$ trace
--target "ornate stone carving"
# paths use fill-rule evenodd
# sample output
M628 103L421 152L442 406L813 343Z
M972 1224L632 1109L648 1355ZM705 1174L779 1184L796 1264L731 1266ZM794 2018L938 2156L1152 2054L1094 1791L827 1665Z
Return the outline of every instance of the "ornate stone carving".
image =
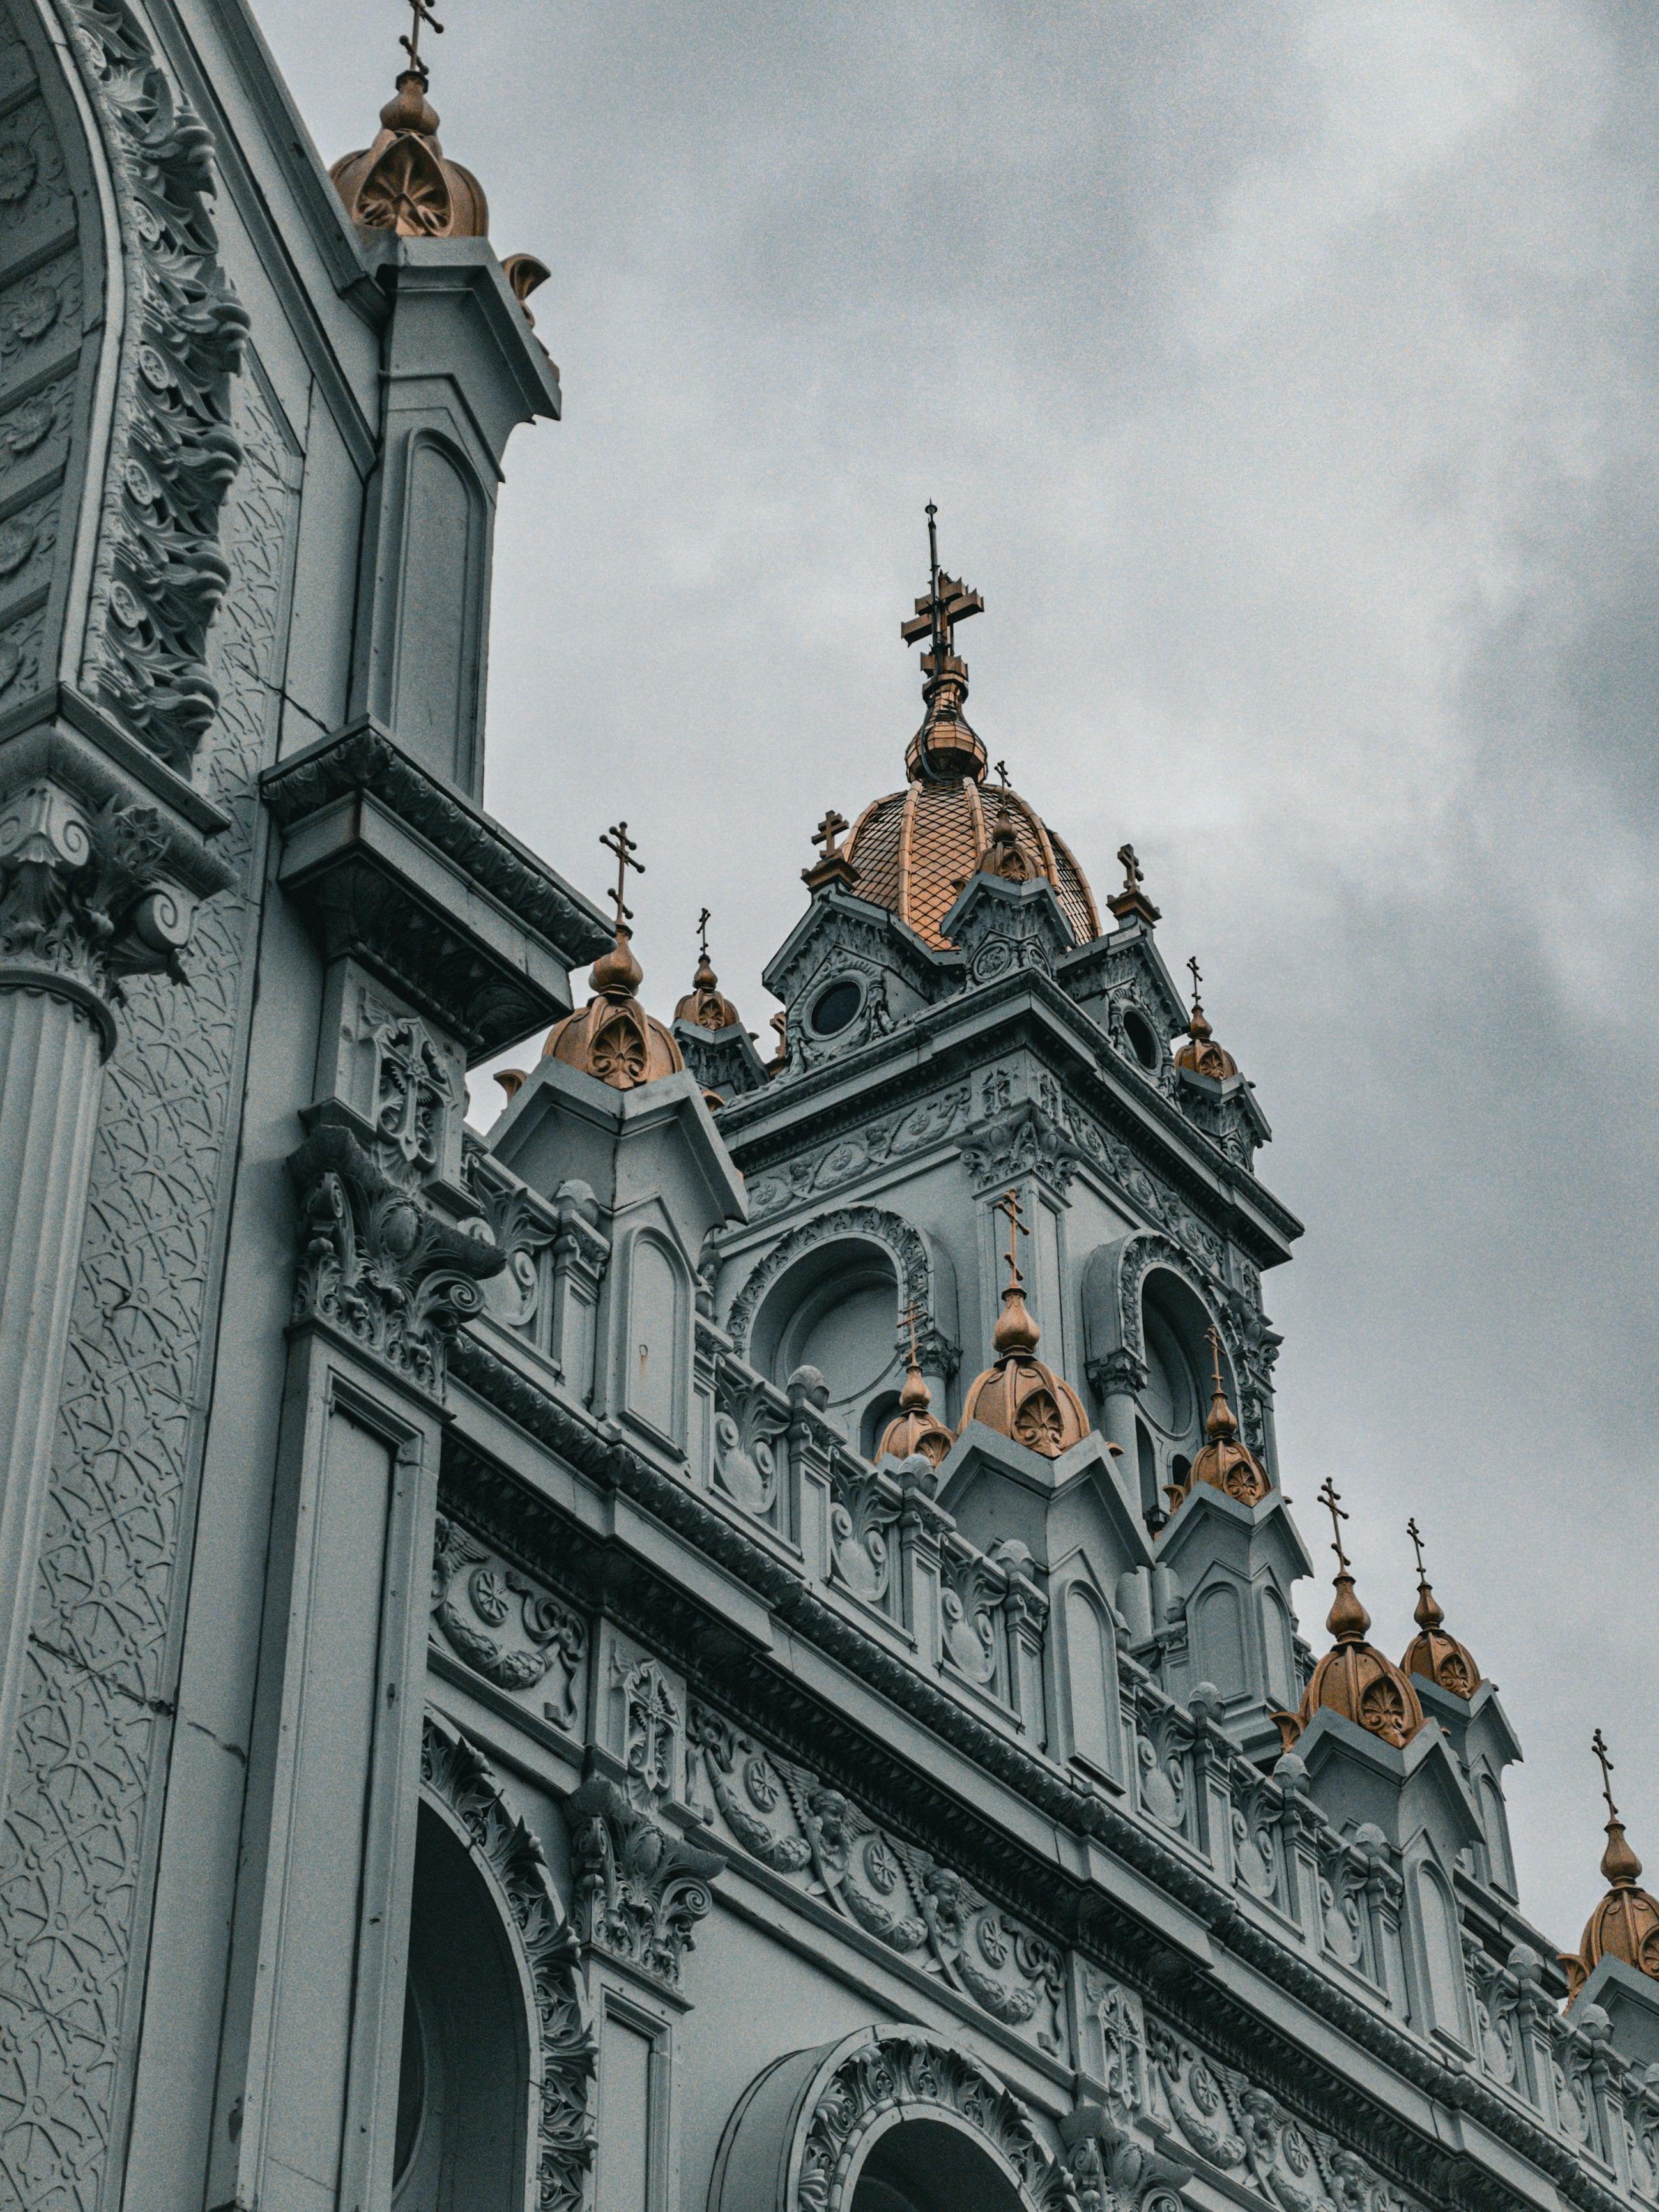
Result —
M137 974L162 972L180 981L179 952L189 939L196 901L165 873L171 840L156 809L111 803L89 810L50 783L37 781L12 793L0 806L0 982L12 988L46 988L82 1003L100 1029L106 1056L114 1048L117 1033L109 1006L122 1003L124 979Z
M1180 2191L1191 2178L1192 2168L1139 2141L1112 2111L1085 2102L1060 2122L1060 2131L1082 2212L1181 2212Z
M223 518L233 581L207 647L221 708L196 770L203 794L232 817L219 851L234 886L202 905L193 933L188 991L140 975L129 977L100 1112L9 1793L0 1832L0 1903L13 1942L0 1961L0 2038L34 2057L27 2074L0 2069L0 2154L26 2174L48 2165L64 2203L94 2201L108 2177L133 1948L147 1918L155 1765L166 1746L179 1533L191 1505L211 1371L205 1359L235 1147L234 1098L252 987L258 909L246 888L253 854L254 776L276 740L298 461L256 369L236 385L237 427L245 459Z
M693 1947L693 1929L712 1907L711 1885L726 1863L719 1854L689 1844L617 1783L596 1771L592 1753L583 1782L565 1804L576 1888L576 1917L582 1941L637 1967L671 1988L678 1989L684 1956Z
M433 1617L445 1640L474 1670L498 1686L515 1692L544 1684L549 1693L543 1716L567 1732L575 1732L588 1640L585 1622L535 1583L494 1558L456 1524L441 1514L436 1522L432 1595Z
M506 1905L507 1922L534 1997L532 2087L539 2130L537 2204L540 2212L581 2212L595 2146L591 2107L597 2051L583 2015L578 1946L551 1887L540 1844L505 1803L492 1769L469 1741L428 1714L423 1731L422 1788L457 1821L490 1887Z
M921 1234L896 1214L869 1205L839 1208L799 1224L771 1246L753 1268L734 1298L726 1323L738 1358L747 1359L754 1319L769 1289L798 1258L823 1244L843 1239L861 1238L884 1246L893 1260L897 1278L899 1310L913 1309L917 1317L916 1347L922 1365L932 1371L953 1375L960 1363L960 1348L943 1335L939 1325L933 1263Z
M766 1522L774 1518L779 1498L779 1444L789 1425L789 1413L773 1390L732 1359L721 1358L715 1362L715 1412L711 1470L714 1486L744 1511Z
M83 665L92 691L165 760L186 769L219 705L204 641L232 574L219 549L219 519L242 456L231 421L230 389L248 330L247 319L219 264L210 203L216 188L210 136L167 81L135 10L123 0L55 0L103 135L118 205L126 306Z
M992 2146L1017 2179L1024 2212L1080 2212L1070 2172L1037 2133L1030 2112L983 2063L964 2050L918 2028L882 2026L857 2037L816 2098L805 2121L796 2192L786 2212L849 2212L869 2136L897 2110L912 2118L946 2117Z
M441 1218L339 1125L319 1121L289 1164L300 1199L301 1259L293 1309L295 1322L319 1322L332 1327L425 1392L441 1399L445 1387L447 1341L458 1326L483 1310L483 1281L501 1271L505 1261L480 1221L477 1235Z
M890 1610L896 1591L892 1572L893 1545L889 1533L905 1508L905 1492L889 1476L880 1474L847 1454L836 1453L830 1462L830 1569L832 1583L881 1612Z
M1055 1948L994 1907L963 1878L920 1849L879 1829L841 1792L776 1753L767 1751L707 1706L693 1705L690 1734L700 1800L753 1858L798 1881L801 1889L1003 2023L1018 2028L1046 2052L1063 2057L1067 2052L1061 1955Z
M760 1219L811 1196L836 1188L885 1165L889 1160L923 1149L949 1136L970 1109L970 1093L967 1085L958 1085L897 1114L884 1116L815 1151L796 1156L781 1167L763 1170L747 1183L751 1219Z
M657 1660L647 1658L629 1664L612 1653L612 1674L622 1706L623 1763L631 1787L652 1801L678 1795L678 1754L684 1721L680 1704L666 1672Z
M1034 1176L1063 1198L1083 1154L1081 1148L1050 1114L1034 1101L1025 1100L995 1121L980 1125L957 1140L975 1193L1006 1188L1019 1177Z
M1113 1185L1135 1203L1149 1220L1165 1231L1175 1245L1217 1281L1224 1280L1226 1250L1224 1241L1185 1204L1164 1176L1154 1172L1137 1152L1103 1127L1068 1097L1060 1109L1069 1133Z

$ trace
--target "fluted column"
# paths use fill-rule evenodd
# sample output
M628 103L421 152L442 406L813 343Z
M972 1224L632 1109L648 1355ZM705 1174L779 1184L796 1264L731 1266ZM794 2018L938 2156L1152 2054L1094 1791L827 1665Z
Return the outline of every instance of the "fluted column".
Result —
M12 1747L29 1629L38 1547L59 1408L105 1064L117 1036L112 1012L124 973L172 966L188 929L191 902L158 876L167 842L155 815L145 807L88 809L50 782L33 782L0 803L0 1803Z

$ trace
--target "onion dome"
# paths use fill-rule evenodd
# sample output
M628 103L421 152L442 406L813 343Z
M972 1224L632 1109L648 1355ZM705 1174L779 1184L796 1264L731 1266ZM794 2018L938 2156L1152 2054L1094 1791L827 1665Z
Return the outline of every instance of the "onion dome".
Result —
M1413 1615L1419 1631L1402 1658L1401 1666L1407 1674L1434 1683L1439 1687L1466 1699L1472 1698L1483 1679L1469 1650L1443 1629L1444 1615L1429 1585L1424 1569L1420 1536L1414 1518L1408 1522L1408 1533L1418 1553L1419 1595Z
M937 1468L956 1442L952 1432L931 1413L932 1394L921 1373L915 1340L914 1307L908 1315L909 1341L906 1378L901 1392L899 1412L883 1431L875 1456L908 1457L919 1453Z
M644 872L623 820L612 827L599 842L617 857L615 946L595 963L588 979L595 994L586 1007L563 1018L548 1035L542 1054L573 1066L618 1090L628 1090L684 1069L684 1058L668 1028L646 1012L635 995L644 975L631 949L630 911L623 897L628 871Z
M440 118L428 98L428 72L411 47L410 64L398 76L395 95L380 112L380 131L370 148L343 155L331 168L330 176L352 222L409 237L485 237L489 216L483 190L471 172L445 156L437 135Z
M1073 855L1026 800L1006 787L991 807L981 792L988 769L986 747L965 719L968 665L953 650L955 626L983 610L982 597L939 570L933 507L928 507L932 586L901 629L905 642L927 644L922 657L924 715L906 753L907 787L873 801L858 818L844 854L856 873L856 895L891 911L935 951L948 948L940 926L969 877L988 865L1015 880L1047 879L1076 942L1083 944L1101 933L1092 892Z
M1195 1456L1184 1483L1169 1488L1172 1512L1200 1482L1206 1483L1249 1507L1259 1504L1272 1486L1271 1478L1260 1461L1240 1439L1238 1422L1226 1398L1220 1370L1220 1340L1212 1328L1206 1334L1212 1350L1213 1386L1212 1403L1206 1425L1206 1442Z
M974 1420L1053 1460L1087 1434L1091 1424L1082 1403L1071 1386L1035 1355L1041 1331L1025 1306L1022 1276L1017 1262L1017 1236L1030 1233L1019 1218L1018 1195L1012 1191L997 1206L1010 1218L1009 1279L993 1337L996 1362L971 1382L963 1405L963 1426Z
M1285 1751L1291 1748L1320 1710L1331 1710L1396 1747L1407 1743L1423 1726L1425 1717L1411 1678L1366 1639L1371 1620L1358 1599L1340 1538L1340 1521L1347 1517L1328 1477L1319 1496L1332 1512L1339 1570L1334 1580L1335 1597L1326 1624L1335 1642L1317 1664L1304 1693L1297 1714L1275 1713Z
M1214 1042L1213 1031L1205 1015L1199 994L1201 978L1195 957L1187 963L1194 978L1193 1004L1188 1028L1188 1042L1180 1048L1175 1055L1176 1066L1220 1081L1239 1074L1237 1064L1229 1052Z
M717 976L709 962L707 939L708 908L700 916L700 957L694 974L692 992L678 1001L673 1018L715 1032L740 1023L741 1018L733 1003L719 991Z
M1569 2002L1577 1996L1601 1958L1611 1955L1644 1975L1659 1980L1659 1900L1638 1886L1643 1866L1627 1840L1609 1789L1613 1765L1599 1728L1593 1736L1592 1747L1602 1766L1603 1793L1609 1816L1606 1825L1607 1843L1599 1869L1610 1887L1587 1921L1578 1954L1559 1956L1568 1981Z

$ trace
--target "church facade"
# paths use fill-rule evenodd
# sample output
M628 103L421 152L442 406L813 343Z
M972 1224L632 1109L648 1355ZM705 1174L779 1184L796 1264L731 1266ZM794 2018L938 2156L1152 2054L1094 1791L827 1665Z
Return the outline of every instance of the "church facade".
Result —
M799 921L766 971L782 1012L763 1051L704 956L671 1020L648 1012L627 923L633 841L616 825L612 896L581 891L483 810L483 681L494 503L510 434L560 412L559 379L530 307L543 264L491 246L484 185L444 150L416 6L405 64L369 145L324 168L241 0L0 0L0 2203L65 2212L1390 2212L1659 2206L1659 1916L1608 1794L1607 1896L1571 1954L1534 1929L1517 1895L1503 1786L1520 1747L1493 1686L1421 1577L1414 1643L1396 1658L1374 1645L1328 1478L1336 1588L1323 1631L1299 1627L1291 1596L1314 1562L1283 1496L1264 1283L1300 1230L1257 1171L1269 1125L1239 1064L1168 969L1133 849L1109 897L991 762L970 720L959 631L981 603L933 556L902 637L922 655L919 725L895 732L893 793L819 824ZM466 1123L466 1069L523 1047L490 1128Z

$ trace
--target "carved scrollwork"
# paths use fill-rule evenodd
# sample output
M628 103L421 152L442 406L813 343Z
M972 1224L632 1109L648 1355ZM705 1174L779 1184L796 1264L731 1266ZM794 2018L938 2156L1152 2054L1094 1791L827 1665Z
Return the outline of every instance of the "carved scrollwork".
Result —
M637 1967L672 1989L679 1986L684 1956L693 1947L693 1929L712 1907L711 1885L725 1867L720 1855L687 1844L617 1783L596 1771L591 1756L583 1782L565 1804L576 1887L576 1917L582 1941Z
M781 1440L790 1424L787 1409L765 1383L731 1359L720 1358L715 1368L715 1410L712 1474L715 1486L746 1513L763 1521L773 1516L777 1504Z
M447 1643L474 1670L501 1688L517 1692L545 1683L552 1693L544 1709L546 1717L569 1732L578 1719L578 1693L587 1645L587 1631L583 1620L518 1571L495 1562L456 1524L441 1515L436 1523L432 1601L434 1619ZM498 1632L512 1620L525 1643L517 1645Z
M748 1186L751 1219L762 1218L791 1203L830 1190L884 1165L888 1160L921 1149L948 1136L969 1109L971 1095L965 1085L922 1101L901 1114L884 1116L860 1129L838 1137L832 1143L790 1160L782 1169L763 1170Z
M830 1547L832 1581L872 1607L884 1607L895 1594L891 1529L903 1509L903 1493L896 1482L838 1453L831 1462Z
M473 1235L438 1216L337 1123L319 1122L289 1164L301 1200L301 1259L294 1304L294 1320L326 1322L433 1396L442 1396L447 1342L456 1328L483 1310L483 1281L501 1271L503 1256L484 1233Z
M540 2212L581 2212L595 2144L591 2108L597 2050L583 2014L578 1944L552 1890L540 1844L506 1804L494 1771L470 1741L428 1715L423 1729L422 1790L447 1812L466 1837L475 1859L501 1901L534 1997L534 2107L539 2135L537 2203Z
M1055 1116L1034 1101L1025 1100L991 1121L979 1125L957 1141L975 1191L1004 1188L1019 1177L1032 1174L1063 1197L1067 1190L1084 1152Z

